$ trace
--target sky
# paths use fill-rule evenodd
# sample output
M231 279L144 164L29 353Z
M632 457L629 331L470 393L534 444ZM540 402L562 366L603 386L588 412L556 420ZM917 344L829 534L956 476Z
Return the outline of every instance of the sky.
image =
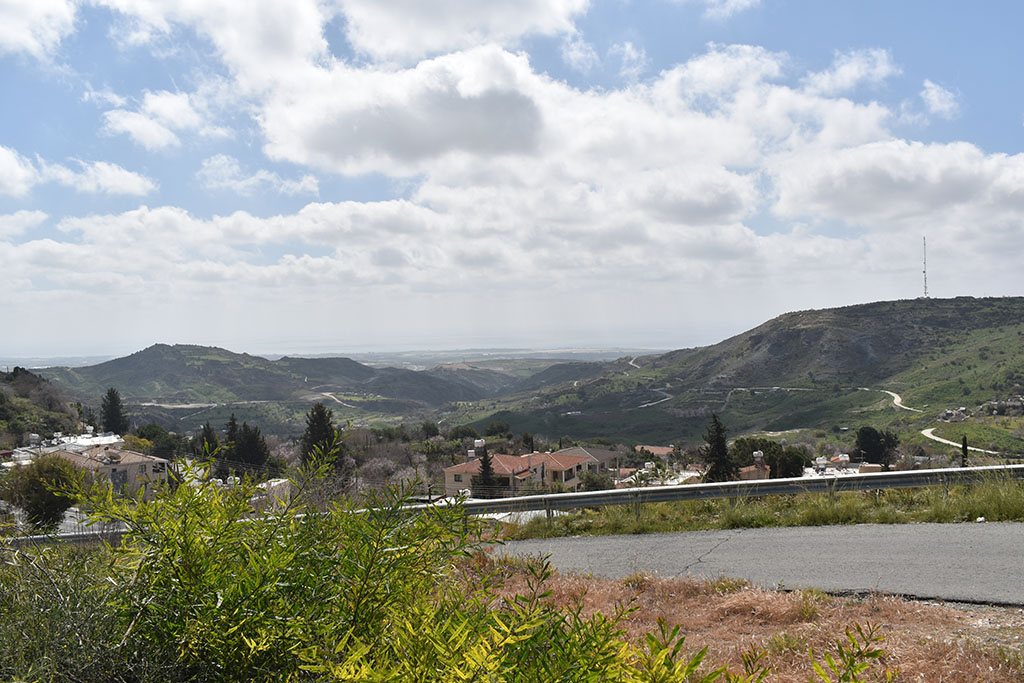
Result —
M0 0L0 356L126 354L156 343L204 343L252 353L315 353L413 349L602 347L672 349L713 343L789 311L922 296L923 240L927 238L928 294L933 297L1022 295L1024 91L1018 71L1024 60L1024 4L1012 0L968 4L946 0L488 0Z

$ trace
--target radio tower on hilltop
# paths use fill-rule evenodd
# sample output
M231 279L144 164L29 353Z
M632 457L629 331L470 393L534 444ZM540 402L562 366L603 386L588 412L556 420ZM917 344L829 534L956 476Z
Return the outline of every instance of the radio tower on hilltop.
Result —
M928 298L927 268L927 250L926 237L923 237L923 283L924 287L923 298Z

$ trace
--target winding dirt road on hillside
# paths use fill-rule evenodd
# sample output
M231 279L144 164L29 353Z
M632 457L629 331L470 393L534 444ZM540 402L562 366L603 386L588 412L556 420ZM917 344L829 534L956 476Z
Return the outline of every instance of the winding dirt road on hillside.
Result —
M923 430L920 433L927 438L938 442L960 448L961 444L956 442L938 437L933 434L935 427ZM997 451L987 450L975 447L968 446L968 450L991 455L1001 455L1001 453Z
M924 410L909 407L904 405L902 401L902 397L894 392L886 390L878 390L891 396L893 400L893 405L899 408L910 411L920 413Z

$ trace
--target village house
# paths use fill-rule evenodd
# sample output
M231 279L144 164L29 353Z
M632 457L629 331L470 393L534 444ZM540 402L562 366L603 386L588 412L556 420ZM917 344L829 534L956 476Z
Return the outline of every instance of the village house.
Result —
M515 495L526 491L549 487L562 488L576 492L582 482L580 476L587 470L597 471L599 464L594 456L581 453L534 453L519 456L500 454L491 455L492 467L498 490L497 495ZM444 469L446 495L454 496L464 489L473 489L472 480L480 473L480 458L474 458L462 463Z
M120 494L134 496L142 489L144 500L151 500L155 485L167 482L169 462L165 459L107 446L97 446L80 451L56 450L53 454L94 475L108 479L112 484L115 491Z
M621 461L627 457L628 453L624 451L611 450L598 448L590 446L575 446L554 451L554 455L579 455L587 457L592 457L598 464L598 468L590 467L598 471L615 471L620 467Z

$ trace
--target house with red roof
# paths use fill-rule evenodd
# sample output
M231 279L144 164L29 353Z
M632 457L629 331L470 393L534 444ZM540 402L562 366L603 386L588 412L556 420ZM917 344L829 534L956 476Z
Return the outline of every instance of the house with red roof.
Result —
M599 466L597 459L586 454L548 453L535 453L517 455L491 454L492 467L499 491L489 493L501 496L509 496L553 486L562 487L575 492L581 483L580 475L587 470L597 470ZM473 478L480 474L480 458L474 458L464 462L444 469L446 494L453 496L465 489L473 490Z

